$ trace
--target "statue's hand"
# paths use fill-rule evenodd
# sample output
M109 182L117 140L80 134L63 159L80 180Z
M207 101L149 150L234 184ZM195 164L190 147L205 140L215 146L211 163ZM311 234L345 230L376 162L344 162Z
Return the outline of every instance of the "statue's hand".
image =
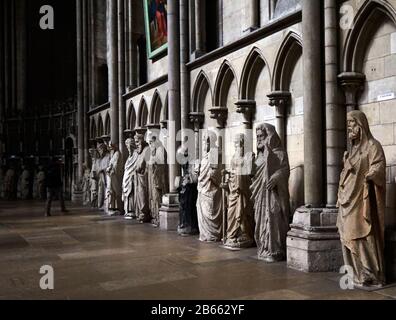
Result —
M369 182L374 180L374 176L373 173L369 172L365 177L366 182Z

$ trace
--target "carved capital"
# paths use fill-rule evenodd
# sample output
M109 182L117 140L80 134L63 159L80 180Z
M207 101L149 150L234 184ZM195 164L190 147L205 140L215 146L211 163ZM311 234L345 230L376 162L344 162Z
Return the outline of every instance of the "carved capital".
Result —
M267 96L269 99L269 105L276 108L276 116L279 118L284 118L286 115L286 111L289 104L291 100L291 93L286 91L274 91Z
M145 127L139 127L135 128L136 133L138 134L145 135L147 131L147 128Z
M249 129L252 124L252 119L256 109L256 101L252 100L242 100L235 103L236 107L236 112L242 114L244 114L243 115L245 119L244 123Z
M168 127L168 120L162 120L160 123L161 130L162 129L167 129Z
M159 130L161 129L161 125L159 124L147 124L146 127L148 130Z
M220 129L224 128L228 117L228 109L225 107L214 107L210 109L209 110L211 119L213 119L217 120L218 124L218 128Z
M204 122L205 118L205 114L204 113L196 112L191 112L189 115L190 122L193 123L195 132L196 131L200 131L199 130Z
M339 82L344 91L347 105L356 105L357 95L358 92L363 88L366 77L364 74L353 72L344 72L338 76Z

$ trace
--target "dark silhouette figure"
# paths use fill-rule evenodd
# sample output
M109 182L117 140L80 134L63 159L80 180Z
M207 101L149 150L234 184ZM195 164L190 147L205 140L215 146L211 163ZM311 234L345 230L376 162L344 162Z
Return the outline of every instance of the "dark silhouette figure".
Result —
M63 194L62 179L61 174L61 170L59 162L54 158L48 168L46 180L47 190L47 199L45 216L50 217L51 215L51 205L52 201L58 197L60 202L62 212L65 213L67 212L65 205Z

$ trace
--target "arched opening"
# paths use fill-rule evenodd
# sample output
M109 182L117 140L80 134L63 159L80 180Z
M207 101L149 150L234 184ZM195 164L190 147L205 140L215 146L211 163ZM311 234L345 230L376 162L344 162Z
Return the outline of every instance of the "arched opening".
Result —
M209 80L205 72L201 70L195 82L193 89L192 100L192 105L191 103L192 108L191 112L198 113L203 113L208 114L209 110L213 105L212 96L212 92ZM205 119L208 123L205 124L205 128L211 125L215 126L215 122L211 119Z
M127 118L127 122L126 126L127 130L134 130L136 126L136 115L135 108L132 102L129 105L128 113Z
M290 190L291 212L295 212L297 208L304 204L304 115L303 86L302 51L302 42L300 36L294 32L290 32L283 41L278 51L274 69L272 86L274 91L291 93L286 111L284 109L286 120L285 118L286 135L284 143L288 153L291 171L289 186Z
M162 104L160 96L158 91L155 91L152 102L150 110L149 122L150 124L159 125L161 120L162 106Z
M104 134L104 127L103 120L101 115L99 115L98 119L98 123L97 138L100 137L102 137Z
M110 116L107 112L106 116L105 125L105 133L103 133L107 136L110 136L111 132L111 123Z
M148 121L148 109L147 104L144 98L143 96L139 105L138 114L138 126L139 128L143 128L147 125Z
M95 120L94 118L91 119L90 130L90 139L92 140L96 138L97 136L97 130Z

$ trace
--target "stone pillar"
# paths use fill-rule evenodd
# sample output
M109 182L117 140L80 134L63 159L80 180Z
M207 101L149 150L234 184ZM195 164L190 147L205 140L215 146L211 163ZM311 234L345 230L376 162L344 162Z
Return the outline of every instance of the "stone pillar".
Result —
M81 178L83 173L84 153L84 116L83 77L83 43L82 12L82 8L83 0L76 0L76 8L77 12L76 16L77 24L77 123L78 131L77 135L78 141L78 169L77 176L78 182Z
M315 207L321 207L324 201L323 196L323 187L324 183L323 174L323 156L322 152L323 120L322 95L322 80L321 73L322 67L321 44L321 1L302 0L303 16L302 23L304 44L303 57L304 93L304 143L305 147L304 152L305 174L304 178L305 182L305 205Z
M177 230L179 219L179 199L177 189L175 185L176 177L180 177L180 166L176 160L176 153L178 146L176 139L176 135L180 130L181 119L180 112L180 48L179 19L180 0L168 0L168 65L169 109L169 134L168 147L169 175L169 194L163 196L163 203L159 213L160 217L160 228L164 230Z
M96 0L90 0L90 16L89 16L91 35L90 40L91 54L90 58L91 64L91 89L90 87L91 94L91 102L94 107L97 103L96 99L97 93L96 95L97 72L96 67L97 69L97 62L95 50L96 46L96 37L95 33L96 27Z
M224 14L223 7L223 0L217 0L218 2L218 47L222 47L224 43L223 32L223 12Z
M321 47L321 27L321 1L303 0L303 30L304 48L303 52L304 92L304 133L305 153L304 166L305 196L306 206L298 209L294 214L293 221L287 240L287 261L288 267L307 272L319 272L338 271L343 262L340 242L336 227L337 215L337 209L323 209L324 204L323 189L324 185L323 172L323 151L322 140L323 134L322 85L321 69L322 64Z
M5 12L5 3L3 0L0 4L0 20L1 18L0 25L1 25L0 32L0 167L2 164L2 155L4 151L3 147L4 113L4 100L5 94L4 96L5 90L4 84L5 70L4 65L5 61L4 56L5 41L4 36L4 23L2 14L6 13Z
M364 74L353 72L344 72L338 76L338 78L345 95L345 102L346 112L348 113L357 109L358 103L357 98L358 100L358 95L359 91L363 89L364 83L366 78Z
M284 91L275 91L268 95L269 101L269 105L276 108L276 129L281 139L284 147L286 145L286 119L287 109L289 105L291 98L291 93Z
M190 114L190 120L194 127L195 143L195 159L198 163L199 162L200 156L200 131L204 122L205 117L205 113L193 112L191 113Z
M125 159L126 154L124 140L124 133L126 126L126 103L123 98L125 91L125 53L124 30L124 0L118 0L118 76L119 112L119 126L118 130L119 138L118 137L119 145L119 150L122 156L122 159Z
M189 119L190 103L190 76L186 65L189 61L189 9L188 0L180 0L180 63L181 79L180 83L181 99L181 124L182 134L183 140L185 135L184 130L188 128L190 123Z
M16 69L17 75L16 79L17 81L16 95L17 101L17 110L22 111L26 108L27 86L27 81L26 77L27 69L27 31L26 20L27 22L26 13L26 0L18 0L16 3L16 22L17 20L16 28L16 32L18 36L16 38L16 52L17 58Z
M119 142L119 101L118 68L118 43L117 39L118 19L117 0L108 0L108 24L107 53L109 76L109 96L111 112L111 141L116 144L120 143Z
M83 32L82 41L83 65L83 104L84 106L83 111L83 118L84 128L83 132L84 136L84 162L87 162L89 158L89 121L88 113L89 111L89 98L90 94L89 77L89 39L88 28L89 24L88 13L88 0L82 0L82 34Z
M204 34L203 29L205 25L204 16L202 11L203 9L202 2L204 1L200 0L195 0L195 50L194 54L195 58L197 58L201 56L205 53L204 38Z
M327 207L331 208L335 208L338 196L339 179L343 164L343 155L345 148L345 125L346 121L344 108L339 105L339 93L337 80L338 70L338 43L337 30L338 26L337 11L337 0L325 0L325 62L326 66L325 70L326 86L326 144L327 150L326 154L327 160Z
M129 1L128 16L128 31L129 53L128 51L129 59L129 88L134 90L137 86L137 73L138 67L137 54L137 46L136 37L134 33L135 27L135 20L133 8L133 0L126 0Z
M250 33L253 31L257 30L259 27L259 19L260 15L259 8L259 1L257 0L245 0L245 5L246 11L245 15L246 23L246 28L243 33Z

